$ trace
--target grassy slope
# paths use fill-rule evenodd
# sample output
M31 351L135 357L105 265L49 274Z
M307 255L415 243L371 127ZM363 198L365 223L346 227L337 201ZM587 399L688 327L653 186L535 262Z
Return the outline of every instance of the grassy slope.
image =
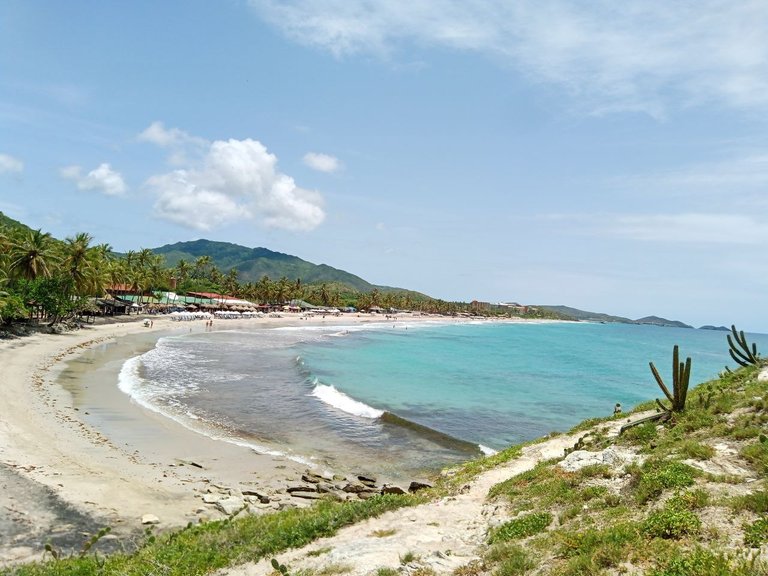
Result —
M649 423L630 430L616 440L592 433L584 440L586 450L598 451L610 446L638 453L641 461L625 466L594 466L566 473L553 460L495 486L488 497L507 509L509 522L491 529L481 560L470 563L455 573L460 576L488 574L550 575L647 574L654 576L727 576L768 575L768 569L757 554L759 546L768 541L768 489L765 482L768 463L768 382L759 382L754 367L702 385L690 393L686 411L664 426ZM205 574L224 566L275 554L332 533L340 527L398 507L411 505L428 496L379 497L364 502L342 503L325 502L310 510L289 510L269 515L194 526L172 535L149 539L136 554L101 558L89 553L82 558L23 566L9 573L24 575L71 574ZM515 447L491 458L472 462L433 493L439 496L456 489L473 476L520 453ZM706 464L722 472L702 472Z

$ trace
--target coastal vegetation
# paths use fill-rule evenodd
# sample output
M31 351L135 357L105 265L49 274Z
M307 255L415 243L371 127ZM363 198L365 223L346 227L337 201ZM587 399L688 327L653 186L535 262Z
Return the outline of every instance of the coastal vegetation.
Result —
M295 257L261 248L249 249L231 244L203 240L169 246L154 250L144 248L122 254L116 253L109 244L95 244L92 235L80 233L61 241L40 230L34 230L0 213L0 325L34 318L42 320L51 326L73 320L81 316L100 313L95 299L113 296L116 288L136 296L139 309L149 309L171 290L180 295L196 292L224 294L257 304L279 307L292 301L305 301L313 305L327 307L349 307L359 310L405 310L448 315L465 314L558 318L557 314L527 307L514 310L485 303L450 302L408 290L372 285L352 274L323 265L315 265Z

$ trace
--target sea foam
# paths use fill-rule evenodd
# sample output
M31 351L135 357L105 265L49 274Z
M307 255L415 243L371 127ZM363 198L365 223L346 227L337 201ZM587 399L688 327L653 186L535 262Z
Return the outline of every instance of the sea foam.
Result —
M172 420L192 432L203 435L216 441L221 441L242 447L250 449L259 454L264 454L288 459L313 468L317 465L311 459L297 455L269 448L253 442L231 436L225 436L200 427L204 422L200 417L189 411L185 412L183 416L168 410L163 409L151 401L150 394L140 392L143 382L139 372L142 360L142 356L136 356L125 361L118 375L118 388L140 406Z
M356 400L337 390L334 386L321 384L315 379L315 386L311 394L323 402L347 413L366 418L373 419L381 418L385 411L376 409L366 404Z

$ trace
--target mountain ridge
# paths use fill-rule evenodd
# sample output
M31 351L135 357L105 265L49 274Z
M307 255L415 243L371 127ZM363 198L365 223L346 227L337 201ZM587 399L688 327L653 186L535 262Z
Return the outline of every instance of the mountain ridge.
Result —
M251 248L237 244L203 239L193 241L179 242L151 249L153 253L164 255L167 266L174 266L183 259L193 264L198 257L207 256L224 273L236 267L240 282L256 282L265 275L273 279L284 277L294 281L299 279L306 284L331 283L340 283L361 292L370 292L376 289L383 291L409 291L407 289L372 284L355 274L324 264L315 264L293 255L275 251L262 247Z

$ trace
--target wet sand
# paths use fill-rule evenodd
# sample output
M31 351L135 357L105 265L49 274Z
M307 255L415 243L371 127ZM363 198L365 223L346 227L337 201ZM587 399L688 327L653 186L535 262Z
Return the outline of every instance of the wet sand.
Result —
M41 557L47 540L74 552L101 526L110 526L114 532L100 545L129 547L143 529L142 518L149 514L158 517L158 529L173 528L200 521L225 517L222 512L202 499L211 493L242 497L242 491L255 490L270 496L270 503L256 504L265 511L299 503L285 494L286 484L298 480L307 467L287 458L255 453L252 449L210 439L131 401L117 386L117 374L125 359L149 350L161 335L206 330L204 321L172 322L169 318L155 317L152 329L137 321L92 326L60 335L42 334L0 342L0 467L0 508L6 515L0 522L0 564ZM337 318L301 319L297 316L248 320L216 321L232 329L239 322L264 326L393 322L376 316L350 315ZM98 359L87 351L99 347ZM408 323L431 318L409 317Z

